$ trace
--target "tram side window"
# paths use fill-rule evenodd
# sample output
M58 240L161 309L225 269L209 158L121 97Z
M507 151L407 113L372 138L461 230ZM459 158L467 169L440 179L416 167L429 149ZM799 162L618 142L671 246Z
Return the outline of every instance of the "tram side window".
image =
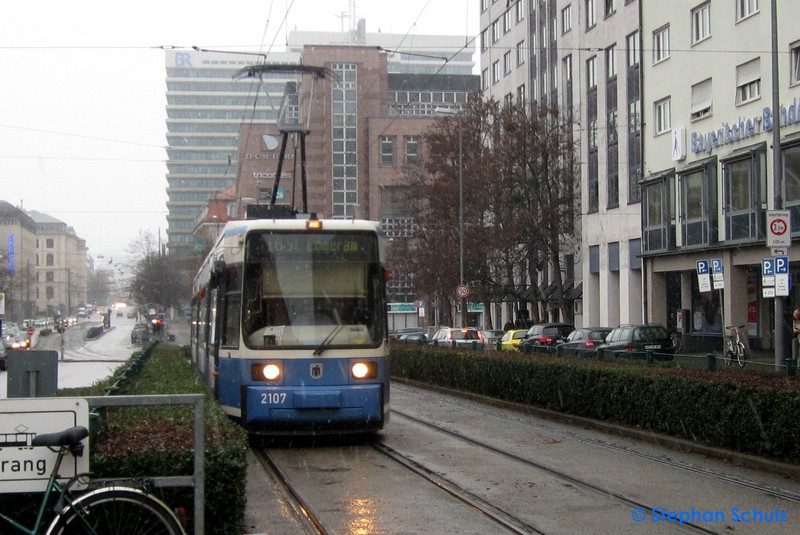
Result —
M221 345L224 347L239 347L239 336L241 320L241 266L231 266L226 270L225 279L225 292L221 306L223 316L221 319Z
M241 312L241 294L239 292L225 294L224 310L221 345L224 347L238 347L239 343L239 331Z

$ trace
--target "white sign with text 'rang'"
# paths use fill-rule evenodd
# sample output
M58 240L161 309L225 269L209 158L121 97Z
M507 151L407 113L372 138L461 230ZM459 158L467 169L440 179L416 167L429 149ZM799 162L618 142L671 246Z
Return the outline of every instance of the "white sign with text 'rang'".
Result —
M47 447L32 447L31 442L37 435L59 432L74 426L89 427L88 404L84 398L12 398L0 400L0 493L35 492L43 492L56 459L56 452ZM85 448L81 457L65 456L59 471L59 479L64 481L78 473L89 472L88 438L83 440ZM77 490L81 486L72 486Z

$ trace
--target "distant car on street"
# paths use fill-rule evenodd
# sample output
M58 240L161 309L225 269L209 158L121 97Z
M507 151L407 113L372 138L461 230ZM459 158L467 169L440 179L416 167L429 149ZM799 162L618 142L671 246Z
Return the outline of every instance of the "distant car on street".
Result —
M505 332L505 333L501 339L501 350L508 351L518 351L520 343L527 333L527 329L512 329Z
M145 342L150 340L150 329L147 324L140 323L133 326L131 333L131 344L141 344Z
M648 350L653 353L656 359L669 360L673 358L674 349L671 338L665 327L659 324L625 324L613 329L606 337L605 342L597 347L598 351L637 353L645 354Z
M410 327L406 328L402 328L394 330L389 333L389 339L398 339L402 336L407 335L417 335L426 333L425 329L418 327Z
M425 332L408 332L399 334L395 339L402 342L410 342L423 343L429 341Z
M563 354L572 355L590 352L594 353L598 345L603 344L607 335L613 330L609 327L581 327L574 330L569 334L564 342L558 345L559 351Z
M448 347L471 347L485 343L483 337L478 329L471 327L458 328L446 327L442 327L431 337L430 344Z
M559 343L563 342L566 338L574 329L573 324L563 323L540 323L532 326L527 332L525 338L521 341L519 349L523 351L529 347L555 346Z
M496 349L497 345L501 340L505 332L501 330L482 330L481 333L484 338L485 342L490 349Z

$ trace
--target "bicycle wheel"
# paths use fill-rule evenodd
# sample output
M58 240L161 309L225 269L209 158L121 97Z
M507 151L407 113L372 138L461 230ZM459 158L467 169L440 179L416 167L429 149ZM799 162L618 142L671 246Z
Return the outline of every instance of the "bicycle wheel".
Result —
M746 348L741 341L737 343L737 349L736 353L737 361L740 367L744 367L746 362Z
M46 534L61 535L186 535L172 511L160 500L138 489L122 487L108 487L96 490L82 496L71 506L67 506L52 522Z
M724 361L726 365L727 366L731 366L734 356L732 350L729 349L724 352Z

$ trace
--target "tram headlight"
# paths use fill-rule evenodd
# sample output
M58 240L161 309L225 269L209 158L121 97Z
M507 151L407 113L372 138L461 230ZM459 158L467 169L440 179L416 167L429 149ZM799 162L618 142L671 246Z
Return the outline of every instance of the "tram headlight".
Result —
M377 371L378 371L376 363L372 362L354 362L351 367L351 373L354 379L373 379L377 377Z
M253 380L262 381L269 381L273 382L278 381L282 378L282 369L280 365L276 363L259 363L251 366L251 376Z

